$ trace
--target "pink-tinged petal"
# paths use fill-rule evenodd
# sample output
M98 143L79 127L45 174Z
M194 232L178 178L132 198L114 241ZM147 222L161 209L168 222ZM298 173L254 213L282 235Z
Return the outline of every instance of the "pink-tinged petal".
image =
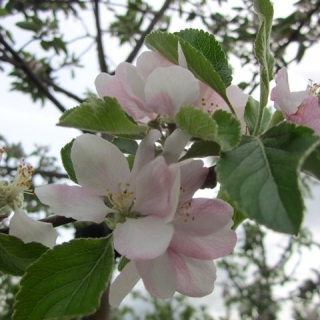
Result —
M135 193L136 199L133 210L138 212L145 216L152 215L156 215L164 218L168 221L172 220L173 216L176 211L179 199L180 187L180 171L178 165L172 164L174 165L167 166L163 157L159 156L154 160L150 162L140 171L135 180Z
M189 134L179 129L176 129L166 140L164 146L163 151L161 154L165 159L167 164L169 165L169 164L177 162L183 151L185 147L191 138L192 136Z
M202 160L187 160L179 163L180 169L181 182L180 191L180 196L179 203L181 204L191 199L195 192L200 189L204 182L209 171L209 169L202 166L204 165Z
M128 295L140 279L141 278L133 262L129 262L124 268L111 285L109 293L109 302L112 307L117 308L125 297Z
M114 211L105 205L103 199L99 196L93 195L83 188L78 186L54 185L46 185L35 189L36 194L42 203L49 205L52 211L56 214L82 221L92 221L100 224L105 218L107 214Z
M233 223L231 219L228 224L221 229L213 233L206 236L193 236L180 230L175 230L174 236L170 245L170 248L174 250L180 254L190 257L202 260L211 260L226 256L233 250L237 240L236 234L231 228Z
M216 279L216 269L213 261L198 260L196 259L186 257L178 254L172 250L168 250L168 255L176 270L177 278L177 288L176 290L182 294L192 297L202 297L209 294L213 291L214 287L214 283Z
M283 112L285 117L287 118L291 115L297 112L299 106L302 102L308 95L308 90L297 92L290 92L287 69L283 66L278 72L275 77L276 87L272 89L271 94L271 100L275 102L275 107Z
M114 241L114 248L122 255L132 260L141 259L153 259L164 253L169 245L173 235L174 231L172 224L164 222L162 218L154 216L142 217L144 218L135 219L127 218L124 223L118 223L113 233Z
M178 42L178 62L179 66L183 67L184 68L188 68L188 66L185 56L181 47L180 42Z
M247 105L248 98L249 96L242 91L239 87L235 85L231 85L226 89L226 93L228 98L231 103L242 126L242 130L244 133L245 127L244 114L246 103ZM230 108L226 106L226 111L230 112Z
M158 53L153 51L145 51L137 58L136 69L137 67L137 72L145 79L147 79L152 72L157 68L162 67L168 67L173 65L172 63L167 60L162 56Z
M310 96L303 100L303 101L301 105L296 113L288 117L288 120L297 124L307 126L311 128L319 135L320 135L320 107L318 97L314 96Z
M29 217L23 210L16 208L15 212L9 223L9 234L16 237L21 239L24 243L37 242L42 244L50 248L54 247L58 235L56 231L53 227L51 223L47 223L35 220Z
M176 291L177 281L177 277L175 269L169 258L166 253L152 260L140 261L136 261L135 264L147 290L154 296L158 298L165 299L171 298Z
M196 100L199 94L199 85L197 80L190 71L179 66L171 66L173 67L162 68L158 68L151 73L147 80L145 91L147 106L155 113L172 117L178 112L181 106L189 104Z
M96 77L95 82L96 90L100 98L107 96L111 93L110 92L108 89L109 83L113 76L112 76L107 73L101 73Z
M134 181L137 175L144 166L155 158L155 142L161 137L161 133L159 130L153 129L149 131L149 132L143 139L139 145L134 161L134 164L131 173L131 181Z
M71 150L71 157L74 167L78 183L87 189L93 194L105 196L107 194L107 190L114 194L119 192L119 187L122 191L130 179L130 172L126 158L115 145L99 137L89 134L83 134L75 140Z

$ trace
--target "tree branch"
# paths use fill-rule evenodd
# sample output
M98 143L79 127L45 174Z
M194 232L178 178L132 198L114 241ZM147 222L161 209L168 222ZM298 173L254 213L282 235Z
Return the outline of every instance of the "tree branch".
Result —
M94 10L94 14L97 32L96 39L97 45L98 59L101 73L102 72L108 73L108 67L105 60L104 48L103 47L102 34L100 21L99 10L99 0L94 0L93 3Z
M156 24L161 18L170 5L170 4L174 2L174 0L166 0L159 11L155 14L147 29L142 33L140 38L137 42L131 53L129 55L126 60L126 62L131 63L135 58L142 46L144 42L145 38L154 28Z
M39 76L32 71L20 56L6 41L1 33L0 34L0 42L4 47L12 56L14 60L18 65L35 85L42 93L46 95L49 100L62 112L66 112L66 108L55 98L44 84Z

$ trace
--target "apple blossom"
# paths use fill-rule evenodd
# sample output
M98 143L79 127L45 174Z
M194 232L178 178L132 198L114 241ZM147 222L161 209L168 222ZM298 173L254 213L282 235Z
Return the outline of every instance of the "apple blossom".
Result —
M154 119L157 115L168 116L170 122L182 105L193 105L202 109L207 112L213 113L219 109L230 111L229 107L223 99L210 87L194 77L194 75L188 70L186 60L179 44L178 48L179 58L179 66L173 64L165 59L158 52L149 51L143 52L138 58L135 66L125 62L120 64L117 68L114 76L104 73L99 74L95 81L96 88L100 97L108 96L115 97L119 102L123 109L138 122L144 122ZM241 122L243 127L243 131L245 131L245 124L243 119L244 113L244 109L248 99L248 95L244 94L237 86L232 85L227 88L226 93L236 112L237 116Z
M201 160L183 162L180 164L181 176L181 183L179 203L173 222L174 232L171 242L165 253L154 259L144 260L140 259L129 262L111 285L109 299L112 306L116 308L142 277L147 290L157 298L170 298L176 291L188 296L201 297L210 294L213 290L216 277L216 270L213 260L228 254L233 250L236 242L236 233L231 229L233 208L222 200L214 199L192 198L194 192L201 187L207 174L208 169L204 168Z
M113 234L114 246L117 251L129 259L152 259L164 253L172 238L174 230L172 223L178 204L180 183L180 170L177 164L167 164L163 156L155 157L154 143L162 134L157 130L151 130L139 145L131 173L126 158L115 145L99 137L88 134L82 135L75 140L71 152L71 157L77 179L81 186L51 185L36 188L35 192L42 202L49 205L54 213L82 221L93 221L100 224L107 217L114 218L115 228ZM185 137L185 142L191 137L180 131L177 138Z
M317 134L320 134L320 113L319 92L320 84L309 84L306 90L295 92L291 92L289 86L287 69L283 67L278 72L275 78L276 85L271 92L271 100L274 101L275 108L282 111L284 117L289 121L312 128Z
M27 215L21 208L23 204L24 197L23 194L30 186L29 178L33 173L33 168L30 166L25 164L23 159L22 163L18 166L16 174L12 182L4 181L0 181L0 212L6 216L12 211L15 211L9 222L9 234L19 238L25 243L34 242L38 242L48 247L52 247L55 245L57 237L57 233L53 227L52 224L34 220ZM4 148L0 148L0 161L4 152Z

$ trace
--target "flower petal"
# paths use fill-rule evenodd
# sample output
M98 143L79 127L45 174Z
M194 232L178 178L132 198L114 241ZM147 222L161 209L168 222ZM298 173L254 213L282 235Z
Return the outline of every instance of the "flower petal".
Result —
M166 140L164 144L163 152L161 154L165 159L168 165L173 163L178 162L178 160L185 147L191 138L192 136L189 134L179 129L176 129Z
M187 160L179 163L180 169L181 182L180 191L180 196L179 203L181 204L191 199L195 192L200 189L204 182L209 171L208 168L203 167L203 160Z
M159 156L154 160L148 163L139 173L135 180L135 193L136 199L133 210L138 212L145 216L152 215L156 215L167 219L167 221L172 220L177 208L179 198L180 180L180 171L178 165L175 164L167 166L163 157Z
M181 106L189 104L196 100L199 94L199 85L197 80L190 71L179 66L171 66L173 67L162 68L158 68L153 71L148 78L145 88L145 92L147 105L153 112L162 115L166 115L172 117L178 112Z
M176 270L177 278L177 291L184 295L192 297L202 297L209 294L213 291L214 287L214 283L216 278L216 269L213 261L207 261L194 259L183 256L178 254L172 250L168 250L168 255Z
M21 239L24 243L37 242L42 244L50 248L54 247L58 235L56 231L53 227L51 223L47 223L35 220L29 217L23 210L16 208L13 216L10 221L9 226L9 234L16 237Z
M113 77L107 73L101 73L96 77L95 82L96 90L100 98L107 96L110 94L108 88L110 82Z
M124 189L126 184L130 179L130 172L126 158L116 146L109 142L99 137L89 134L83 134L75 140L71 150L71 157L74 167L78 183L94 194L105 196L109 191L115 194L119 192L119 188Z
M149 131L149 132L143 139L139 145L137 152L135 156L134 163L131 173L131 181L134 181L137 175L144 166L155 158L155 142L161 137L161 133L159 130L153 129Z
M170 260L166 253L152 260L143 261L139 261L135 262L138 271L142 279L147 290L154 296L158 298L165 299L171 298L176 291L177 281L177 277L175 269Z
M84 188L77 186L55 185L46 185L35 189L36 194L42 203L50 206L52 211L56 214L82 221L92 221L100 224L103 221L107 214L114 211L106 206L102 198L87 192Z
M109 302L112 307L117 308L125 297L128 295L140 279L141 278L133 262L129 262L118 276L110 286L109 297Z
M113 233L114 241L114 248L122 255L131 260L142 259L153 259L164 253L169 245L173 235L174 230L172 224L164 222L164 219L154 216L142 217L144 218L135 219L127 218L124 223L118 223Z

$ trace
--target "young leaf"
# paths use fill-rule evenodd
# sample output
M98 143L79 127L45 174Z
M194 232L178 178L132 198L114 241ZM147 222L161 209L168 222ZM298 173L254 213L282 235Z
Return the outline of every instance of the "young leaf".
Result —
M71 150L73 143L75 139L73 139L61 149L60 153L63 165L69 177L73 182L78 183L77 180L74 169L73 164L71 158Z
M219 74L214 68L209 60L202 53L187 42L175 35L159 31L154 31L147 36L145 40L146 46L150 49L158 52L168 60L175 64L178 64L178 43L179 43L186 59L189 70L200 80L215 90L226 102L229 106L231 110L233 110L232 106L226 95L226 87Z
M213 114L213 118L218 125L217 130L217 136L215 140L219 143L222 151L229 151L233 149L240 143L241 137L241 125L239 121L230 113L224 110L218 110Z
M309 128L298 126L288 122L284 122L258 137L244 136L238 148L226 153L222 153L216 169L218 174L218 180L237 209L258 222L276 231L293 234L298 234L303 215L304 206L298 182L300 168L305 159L319 142L320 138L313 133Z
M206 140L215 140L217 129L217 124L209 114L198 108L191 106L182 106L175 117L175 121L178 127L182 130L188 133L194 137L200 138Z
M230 86L232 81L232 70L228 63L226 56L222 48L218 42L213 35L206 32L202 30L192 29L187 29L174 33L179 37L187 42L196 49L203 53L204 57L209 60L212 65L214 69L220 76L226 87Z
M138 138L142 138L147 129L147 126L141 126L136 124L122 109L116 99L109 97L105 97L101 99L93 97L79 106L72 109L68 110L60 117L58 125L67 127L71 127L84 130L109 133L118 136L134 136Z
M15 311L13 317L14 320L24 319L22 320L63 319L85 315L93 313L98 307L101 294L105 289L110 278L113 268L113 249L110 236L109 238L89 239L77 239L57 246L50 250L31 266L28 269L20 284L21 288L16 298Z
M213 141L205 141L201 140L193 143L186 153L180 160L181 161L191 158L197 158L213 156L219 156L220 152L220 145Z
M34 242L25 244L22 240L12 236L4 234L0 234L0 272L6 274L17 276L22 276L24 273L27 267L37 260L38 258L49 249L43 245L39 243Z
M42 26L38 24L34 21L19 21L21 22L17 22L16 24L19 28L30 31L38 32L41 28Z

